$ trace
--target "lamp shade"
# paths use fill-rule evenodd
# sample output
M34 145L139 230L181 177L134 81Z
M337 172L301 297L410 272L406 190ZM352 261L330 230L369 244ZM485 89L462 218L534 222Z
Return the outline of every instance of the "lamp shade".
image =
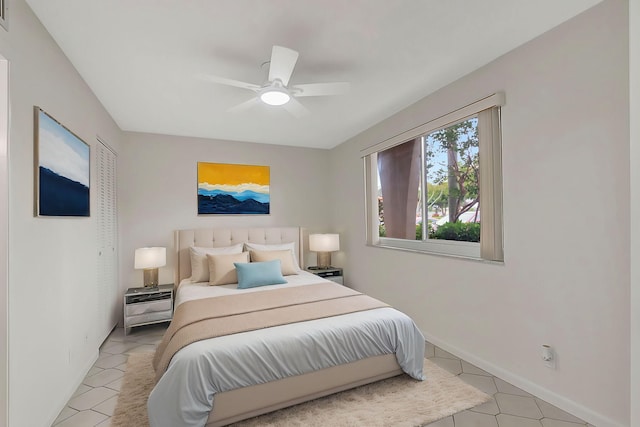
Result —
M158 268L166 265L166 248L162 247L143 247L135 250L135 254L134 269L147 269Z
M337 251L340 249L339 242L339 234L310 234L309 237L309 247L310 251L319 252L328 252Z

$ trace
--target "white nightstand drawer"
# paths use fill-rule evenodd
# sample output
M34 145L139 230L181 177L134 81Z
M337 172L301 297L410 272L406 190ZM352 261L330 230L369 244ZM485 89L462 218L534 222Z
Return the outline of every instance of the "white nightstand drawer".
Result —
M163 300L155 301L136 304L129 304L125 306L125 312L126 316L141 315L147 313L160 312L164 311L171 310L172 306L172 301L170 298Z
M159 311L125 317L125 328L130 326L143 324L155 322L165 320L171 320L172 314L172 310L170 309L165 311Z
M327 279L342 285L344 285L343 278L342 276L330 276L328 277L324 277Z
M328 280L330 280L339 284L344 285L343 274L343 269L336 267L323 268L315 267L307 267L306 271Z

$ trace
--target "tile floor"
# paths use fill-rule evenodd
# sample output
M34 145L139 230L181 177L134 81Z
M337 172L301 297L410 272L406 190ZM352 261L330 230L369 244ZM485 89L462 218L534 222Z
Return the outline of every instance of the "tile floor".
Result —
M441 367L459 376L468 383L493 396L492 400L484 404L427 425L431 427L564 427L593 426L506 382L428 343L426 349L426 357ZM98 359L57 419L53 424L57 427L88 427L93 426L108 427L117 399L129 354L141 351L153 351L161 339L166 328L166 324L134 328L126 337L122 328L115 329L101 347Z

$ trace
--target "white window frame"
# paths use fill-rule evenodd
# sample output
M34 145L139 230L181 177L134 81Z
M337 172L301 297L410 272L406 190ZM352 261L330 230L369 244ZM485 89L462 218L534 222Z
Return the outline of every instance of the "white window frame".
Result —
M493 261L503 261L502 228L502 184L501 143L499 113L485 116L483 126L488 126L491 134L489 144L484 143L481 136L480 147L481 200L490 201L492 206L490 215L484 215L489 209L483 208L483 217L485 221L481 223L481 243L433 239L421 240L398 239L379 236L378 206L377 191L378 187L377 166L377 153L452 125L484 111L503 106L505 99L504 93L496 93L473 103L362 150L361 155L364 161L366 214L367 245L386 248Z

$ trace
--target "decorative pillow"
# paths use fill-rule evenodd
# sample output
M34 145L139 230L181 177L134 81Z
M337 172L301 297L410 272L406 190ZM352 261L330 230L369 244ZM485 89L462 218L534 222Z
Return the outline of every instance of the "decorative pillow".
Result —
M282 275L281 270L280 260L276 259L276 260L262 262L240 263L235 263L238 281L238 289L245 289L255 287L287 283L287 282Z
M249 251L271 251L290 250L293 256L295 270L300 270L298 259L294 242L278 244L263 244L251 243L245 242L245 249Z
M250 251L250 257L252 262L259 262L270 261L278 258L281 262L281 271L283 276L298 274L299 271L296 267L295 259L291 250L276 250L272 251Z
M190 280L193 282L205 282L209 281L209 270L208 261L206 255L209 254L233 254L242 253L243 249L243 243L238 244L226 247L218 247L214 248L206 247L196 247L194 246L190 247L191 268L192 274Z
M237 254L225 254L217 255L207 254L206 256L208 260L209 268L209 284L214 286L237 283L238 279L236 272L235 264L242 263L249 263L249 252L242 252Z

